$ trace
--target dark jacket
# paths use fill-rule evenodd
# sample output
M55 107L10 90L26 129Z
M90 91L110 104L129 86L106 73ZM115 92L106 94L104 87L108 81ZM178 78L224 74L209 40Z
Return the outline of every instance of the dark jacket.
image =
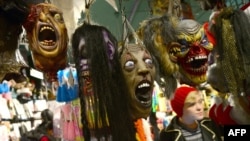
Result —
M203 139L203 141L222 141L221 136L221 132L220 134L219 128L212 120L208 118L205 118L199 121L199 122L202 135ZM185 141L184 137L183 136L181 131L181 127L178 124L178 118L176 115L171 121L167 128L163 129L160 133L160 141Z

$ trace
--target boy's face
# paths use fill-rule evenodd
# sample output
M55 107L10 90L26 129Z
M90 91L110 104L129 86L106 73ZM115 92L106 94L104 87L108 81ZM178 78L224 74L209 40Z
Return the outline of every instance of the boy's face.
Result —
M183 115L182 117L186 119L193 120L201 120L204 116L204 99L201 93L196 91L192 91L194 92L190 92L185 101L184 107L183 110Z

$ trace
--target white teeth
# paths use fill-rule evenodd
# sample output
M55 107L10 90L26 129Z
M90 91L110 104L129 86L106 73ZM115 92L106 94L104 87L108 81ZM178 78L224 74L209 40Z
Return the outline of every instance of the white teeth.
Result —
M51 41L53 40L46 41L48 40L44 41L41 41L40 43L46 46L51 46L55 45L55 42Z
M52 30L54 33L54 29L48 26L44 26L40 29L40 33L41 32L46 29Z
M147 83L142 83L142 84L138 86L138 88L149 87L151 85Z
M187 62L188 63L193 61L193 58L189 58Z
M188 59L187 62L188 63L192 62L195 58L195 60L203 59L207 59L207 56L205 55L200 55L202 56L197 56L193 58L193 57Z
M151 101L139 101L143 104L150 104Z

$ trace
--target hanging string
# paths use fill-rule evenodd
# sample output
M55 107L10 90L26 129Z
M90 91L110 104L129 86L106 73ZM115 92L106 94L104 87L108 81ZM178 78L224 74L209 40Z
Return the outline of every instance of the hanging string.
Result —
M125 47L129 42L129 33L132 33L133 37L135 41L135 44L138 44L143 46L144 47L142 40L140 40L140 39L132 26L128 20L125 14L124 9L122 10L121 11L122 16L123 32L121 46L120 54L121 53L122 53Z
M89 25L90 22L90 6L93 4L94 0L85 0L85 10L86 16L86 20Z
M134 29L130 23L127 19L126 17L125 20L127 26L130 30L132 33L135 40L136 45L137 44L139 44L143 45L143 43L139 38L137 34Z

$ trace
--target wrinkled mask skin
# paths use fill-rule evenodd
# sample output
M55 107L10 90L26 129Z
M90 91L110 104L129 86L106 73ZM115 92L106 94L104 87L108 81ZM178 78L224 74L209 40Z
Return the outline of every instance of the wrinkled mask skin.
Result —
M131 103L130 101L132 115L131 115L133 120L135 120L141 118L145 118L149 116L151 110L152 100L152 96L155 73L155 67L151 56L147 50L141 45L135 44L128 44L124 49L120 58L123 71L128 86L130 97L131 95Z
M33 59L35 67L43 71L48 72L54 71L57 72L57 70L65 68L66 64L68 37L67 31L63 17L62 12L55 6L51 4L45 3L41 3L34 6L28 19L24 26L27 31L27 34L31 50L33 55Z
M176 60L179 66L179 70L183 77L188 80L197 85L202 83L206 81L206 74L208 67L208 56L210 52L211 52L213 48L213 43L209 42L204 29L199 23L193 20L187 19L180 21L180 22L177 28L178 32L178 42L179 42L181 46L176 46L170 49L170 53L172 57L172 58L176 58L173 60Z

